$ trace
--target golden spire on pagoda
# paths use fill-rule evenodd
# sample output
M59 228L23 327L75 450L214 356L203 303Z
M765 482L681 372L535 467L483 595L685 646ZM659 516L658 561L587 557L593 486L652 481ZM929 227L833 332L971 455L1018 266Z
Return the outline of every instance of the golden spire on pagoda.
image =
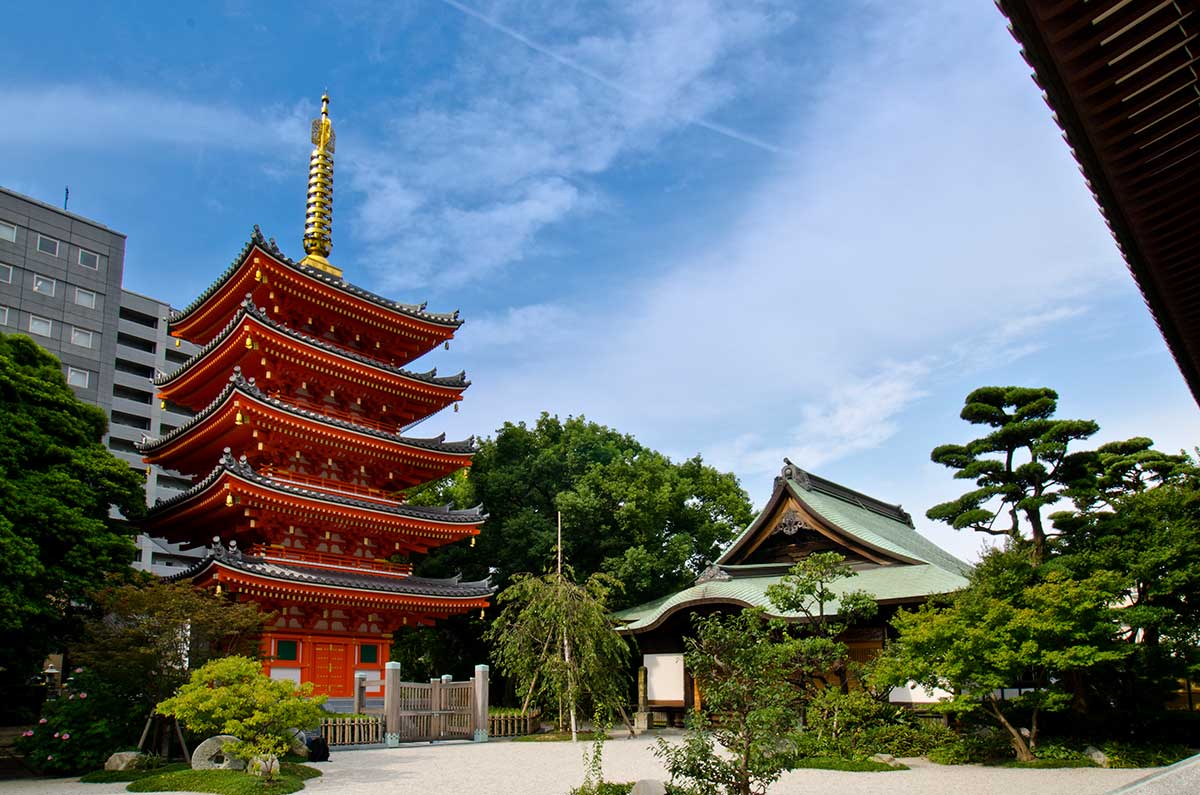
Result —
M328 113L329 97L326 92L322 97L321 117L312 121L312 142L315 146L310 157L310 163L305 230L303 241L306 256L301 262L340 278L343 271L330 263L327 258L331 250L333 159L336 137Z

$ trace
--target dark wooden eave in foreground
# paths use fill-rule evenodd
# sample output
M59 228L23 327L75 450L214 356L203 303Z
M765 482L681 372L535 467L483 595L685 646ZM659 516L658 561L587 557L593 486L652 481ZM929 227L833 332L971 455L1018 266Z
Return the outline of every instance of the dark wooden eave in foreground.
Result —
M1082 171L1138 285L1196 400L1200 403L1200 78L1200 0L1103 0L1095 3L1076 0L995 0L1011 23L1010 27Z

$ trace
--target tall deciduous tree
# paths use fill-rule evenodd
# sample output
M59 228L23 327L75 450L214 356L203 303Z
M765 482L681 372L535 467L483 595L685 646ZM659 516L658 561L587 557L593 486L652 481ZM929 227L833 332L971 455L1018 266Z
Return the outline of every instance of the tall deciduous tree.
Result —
M1093 478L1081 481L1074 491L1076 510L1057 512L1050 517L1062 538L1060 564L1079 578L1100 571L1115 572L1123 589L1120 615L1123 637L1134 648L1124 686L1106 688L1119 701L1115 708L1126 714L1161 704L1166 691L1175 689L1180 678L1197 675L1197 644L1200 639L1200 605L1195 597L1200 591L1200 468L1186 455L1173 455L1154 450L1150 439L1137 438L1100 446L1089 466Z
M82 640L72 647L72 658L139 703L143 713L148 715L156 704L169 696L188 679L189 673L210 660L231 655L257 656L262 628L267 617L252 603L238 603L205 590L198 590L189 583L177 584L165 583L147 574L137 582L106 588L95 595L97 615L85 623Z
M926 513L929 519L946 522L957 529L967 528L984 533L1007 536L1018 542L1026 541L1023 528L1027 525L1035 564L1046 559L1048 530L1041 510L1069 494L1071 478L1084 468L1088 454L1068 453L1070 443L1091 437L1099 428L1092 420L1055 419L1058 394L1049 388L991 387L978 388L968 395L960 416L969 423L993 429L964 445L948 444L934 448L931 459L954 470L956 478L974 481L977 487L952 501L936 505Z
M1018 760L1031 761L1038 736L1038 719L1041 711L1066 709L1079 691L1078 684L1090 671L1120 662L1130 651L1118 640L1118 625L1112 605L1119 591L1112 574L1100 573L1084 579L1074 579L1060 569L1038 570L1020 549L991 550L973 573L970 587L954 595L948 605L924 604L918 611L899 611L892 623L898 636L872 666L872 682L881 687L903 686L912 679L930 690L947 689L953 697L940 708L963 713L984 711L1006 732ZM1031 688L1024 696L1006 700L998 694L1019 684ZM1032 717L1029 727L1018 727L1014 713L1025 711Z
M564 554L581 580L603 571L622 583L622 591L610 594L610 609L618 609L665 595L686 586L753 517L748 497L732 474L718 472L696 457L677 463L613 429L574 416L563 420L544 413L534 425L506 423L493 438L482 441L469 471L415 490L409 496L411 503L468 507L482 503L489 517L474 545L456 544L440 548L415 561L418 574L439 577L461 572L466 579L490 578L502 590L517 574L543 572L554 561L557 513L562 512ZM467 671L486 656L486 648L470 639L479 637L487 625L477 614L449 619L433 628L399 631L393 651L408 671L424 676Z
M65 382L60 362L25 336L0 334L0 550L0 687L18 685L38 670L46 654L59 647L77 626L77 619L91 592L110 574L128 571L135 550L128 529L110 517L110 506L116 506L132 520L144 513L144 485L139 473L109 453L100 441L107 429L104 411L79 401Z

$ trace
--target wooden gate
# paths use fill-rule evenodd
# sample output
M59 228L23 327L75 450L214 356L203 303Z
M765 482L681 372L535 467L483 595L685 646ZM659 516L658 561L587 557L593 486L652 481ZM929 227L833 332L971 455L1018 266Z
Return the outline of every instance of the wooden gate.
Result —
M467 681L453 682L448 677L423 683L399 681L399 668L392 669L389 662L385 685L385 700L386 738L388 743L460 739L469 740L487 739L487 666L477 666L475 677Z

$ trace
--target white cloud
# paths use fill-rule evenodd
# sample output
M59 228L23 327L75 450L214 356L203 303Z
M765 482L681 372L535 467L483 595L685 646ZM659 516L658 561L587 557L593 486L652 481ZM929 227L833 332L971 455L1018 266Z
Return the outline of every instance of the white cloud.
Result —
M383 137L370 143L371 153L351 163L350 186L365 199L352 224L356 234L369 245L368 262L383 289L398 290L427 285L450 286L481 280L527 255L541 230L568 217L575 219L598 202L579 181L610 169L623 155L651 147L668 132L696 122L751 147L763 145L751 136L705 121L703 117L737 95L732 73L718 69L732 53L741 52L785 28L790 18L765 4L647 1L597 12L568 12L555 3L526 3L512 24L454 1L447 5L465 11L464 28L470 54L459 62L452 92L386 109L392 118Z
M17 113L16 122L0 125L0 145L27 150L51 149L56 151L129 149L149 145L164 145L258 152L279 152L290 154L306 147L310 107L264 107L258 115L251 115L230 105L182 99L164 94L112 85L80 83L14 87L6 92L5 103ZM70 119L87 120L81 124L68 123Z
M807 156L785 162L747 195L730 198L731 215L702 251L683 239L665 270L624 287L619 307L585 298L557 301L575 320L570 345L552 332L521 339L521 355L492 370L485 359L471 365L481 405L470 412L474 427L496 427L502 419L531 418L542 408L590 416L681 457L695 453L736 472L759 501L785 455L810 468L828 467L893 441L924 399L971 370L984 379L999 367L1041 352L1045 339L1087 316L1089 302L1128 279L1111 240L998 16L952 4L938 13L883 8L857 39L838 43L845 53L817 90L818 102L799 106L789 143ZM920 514L927 487L909 473L879 496L906 501ZM927 443L902 470L915 473L932 443ZM849 483L872 492L873 482Z

